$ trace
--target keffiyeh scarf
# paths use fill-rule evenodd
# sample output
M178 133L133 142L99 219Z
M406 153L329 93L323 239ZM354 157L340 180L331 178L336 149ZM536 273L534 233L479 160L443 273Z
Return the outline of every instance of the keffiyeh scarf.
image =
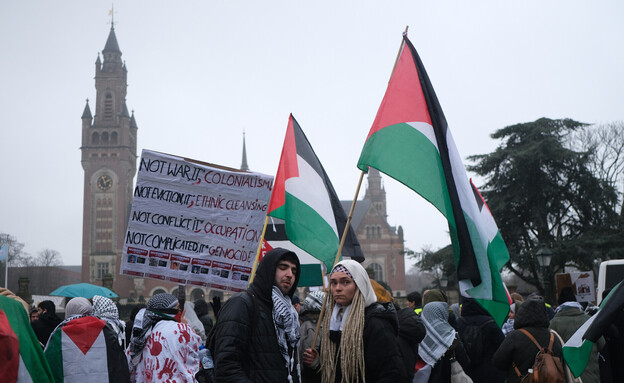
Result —
M109 323L117 335L119 344L123 346L125 338L125 323L119 319L119 314L118 309L114 302L110 299L102 296L95 295L93 298L93 306L92 315L104 320Z
M284 296L277 286L273 286L272 291L273 310L272 314L278 342L281 353L285 360L288 373L288 381L293 382L292 373L295 367L297 370L297 376L301 376L300 372L299 355L297 347L300 337L300 326L298 320L298 315L291 303L290 298ZM289 346L292 351L289 356Z
M139 363L141 355L151 331L155 324L162 320L175 320L174 316L179 311L174 308L179 304L177 298L170 294L163 293L154 295L149 301L146 309L142 309L135 318L130 345L129 344L131 364L135 366Z
M426 330L426 336L420 344L418 352L423 361L432 366L444 355L455 339L456 332L448 322L448 306L446 302L430 302L423 307L422 317Z

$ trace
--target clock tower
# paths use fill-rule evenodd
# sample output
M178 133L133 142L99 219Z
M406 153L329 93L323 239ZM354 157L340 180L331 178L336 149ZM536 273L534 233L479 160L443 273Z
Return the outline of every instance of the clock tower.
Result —
M82 281L101 285L103 277L110 274L114 280L114 289L121 295L134 287L132 280L119 274L125 232L132 201L133 179L136 173L137 149L137 125L133 114L129 114L126 104L127 82L127 68L122 61L113 23L101 57L98 53L95 65L95 78L96 98L94 104L95 114L92 115L88 99L82 115L82 132L81 161L84 173L83 239L82 244Z

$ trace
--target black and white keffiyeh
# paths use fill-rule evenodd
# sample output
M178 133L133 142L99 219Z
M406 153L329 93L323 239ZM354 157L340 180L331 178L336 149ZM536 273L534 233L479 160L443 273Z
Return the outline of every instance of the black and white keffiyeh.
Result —
M123 346L125 339L125 323L119 319L119 314L118 309L114 302L110 299L102 296L95 295L93 298L93 306L92 315L104 320L109 323L117 335L119 344Z
M426 336L420 344L418 351L420 357L428 364L432 366L444 355L455 339L456 332L448 322L448 306L446 302L430 302L425 305L421 314L426 331Z
M141 354L151 333L151 331L155 324L162 320L175 320L174 317L177 312L176 307L179 303L177 298L170 294L164 293L155 295L148 301L147 308L140 310L135 319L130 345L129 344L131 364L135 367L140 360Z
M288 373L288 381L293 382L292 373L295 367L297 370L297 375L300 379L299 353L297 347L300 337L300 327L298 319L298 315L288 296L284 296L277 286L273 286L272 291L273 310L272 312L275 329L280 350L285 360ZM291 355L289 355L289 345L291 350Z

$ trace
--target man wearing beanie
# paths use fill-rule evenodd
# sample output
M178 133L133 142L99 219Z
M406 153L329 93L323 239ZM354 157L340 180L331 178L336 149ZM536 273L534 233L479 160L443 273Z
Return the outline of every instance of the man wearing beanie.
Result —
M265 255L259 265L254 279L247 291L238 294L228 300L221 309L215 330L214 348L215 378L219 383L236 382L300 382L300 373L299 354L297 346L300 338L300 327L297 314L291 300L297 286L300 274L300 263L295 253L281 248L275 248Z

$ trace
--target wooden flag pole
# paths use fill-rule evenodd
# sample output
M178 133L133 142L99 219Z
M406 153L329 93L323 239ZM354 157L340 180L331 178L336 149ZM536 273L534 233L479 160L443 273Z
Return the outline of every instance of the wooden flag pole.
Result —
M394 63L392 72L391 73L391 79L394 72L394 71L399 60L403 45L403 41L402 41ZM405 29L404 34L406 35L408 31L409 25L407 25Z
M332 268L339 262L340 257L341 253L350 225L357 199L363 179L365 172L361 171L360 177L357 186L355 194L349 213L345 227L335 259ZM326 292L322 307L317 323L312 344L312 348L316 349L316 342L323 317L324 316L328 293L326 288ZM328 272L332 272L329 269Z
M259 256L261 251L262 246L262 242L263 242L269 217L268 214L265 219L265 221L262 232L257 251L255 258L249 283L250 284L253 282L259 260Z
M338 263L343 245L348 231L357 199L365 172L362 170L360 177L356 190L345 228L336 257L334 263L334 267ZM316 342L322 319L324 315L327 299L327 288L325 297L316 327L314 336L312 344L312 348L315 349L316 347ZM391 74L391 79L401 54L403 44L402 40ZM409 26L407 25L404 33L407 34Z

